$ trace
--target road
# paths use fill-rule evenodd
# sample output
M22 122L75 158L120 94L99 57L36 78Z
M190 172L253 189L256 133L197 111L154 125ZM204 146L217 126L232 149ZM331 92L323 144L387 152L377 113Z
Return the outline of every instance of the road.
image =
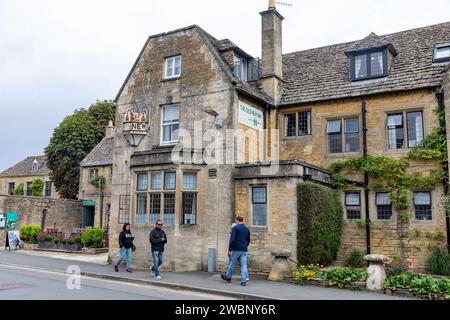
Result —
M220 296L187 291L178 291L145 285L112 281L85 277L81 277L80 289L71 290L67 288L67 282L69 275L61 273L37 270L27 268L12 266L0 265L0 300L226 300L230 300L230 298ZM73 286L78 283L75 281L69 281L69 285Z

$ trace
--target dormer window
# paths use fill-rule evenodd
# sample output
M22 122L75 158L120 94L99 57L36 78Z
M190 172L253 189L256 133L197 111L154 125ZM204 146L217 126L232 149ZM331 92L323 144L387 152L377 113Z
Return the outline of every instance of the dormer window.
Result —
M351 75L352 81L362 80L387 76L387 53L386 49L377 49L373 50L355 53L351 55Z
M435 47L434 56L434 62L446 62L450 61L450 44L447 44L443 45L439 45Z
M35 159L32 164L31 170L33 173L37 172L39 168L39 164L36 159Z
M234 75L242 81L246 82L248 78L248 61L235 53L234 56Z

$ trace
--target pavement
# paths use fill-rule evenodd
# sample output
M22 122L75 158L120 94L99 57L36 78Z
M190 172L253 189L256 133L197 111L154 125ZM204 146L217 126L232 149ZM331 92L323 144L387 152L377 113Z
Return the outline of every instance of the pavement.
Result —
M6 251L0 250L0 265L7 266L17 266L60 273L65 273L69 266L78 266L83 276L100 279L104 279L124 282L162 287L168 289L196 291L200 293L217 295L239 299L264 300L385 300L409 300L408 298L398 297L363 291L355 291L333 288L327 288L312 286L300 286L287 282L274 282L268 281L266 276L252 275L248 286L242 288L237 274L230 285L226 283L220 278L220 273L194 272L166 273L162 274L163 279L158 281L151 276L149 271L137 270L130 274L122 268L119 273L114 272L113 266L107 265L105 261L99 259L96 263L84 261L90 258L76 253L68 259L63 257L58 253L38 253L34 251ZM53 255L60 255L56 259Z

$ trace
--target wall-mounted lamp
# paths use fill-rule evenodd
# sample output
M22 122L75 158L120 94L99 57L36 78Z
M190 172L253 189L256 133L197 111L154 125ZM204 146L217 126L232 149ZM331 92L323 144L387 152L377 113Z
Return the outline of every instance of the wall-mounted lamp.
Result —
M204 111L204 112L214 117L215 118L214 123L214 127L215 125L216 129L220 129L224 127L224 120L217 117L220 115L215 110L209 109L208 109Z

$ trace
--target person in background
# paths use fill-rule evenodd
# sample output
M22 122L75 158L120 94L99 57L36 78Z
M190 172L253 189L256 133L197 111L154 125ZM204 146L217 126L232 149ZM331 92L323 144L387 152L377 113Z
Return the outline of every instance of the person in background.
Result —
M163 224L161 220L158 220L154 229L150 232L149 239L151 246L153 261L152 272L152 276L158 280L162 280L159 269L162 264L164 260L164 247L167 242L167 237L164 231L162 230Z
M241 217L236 217L236 226L232 228L229 246L229 250L231 253L231 257L227 273L221 275L222 279L229 283L231 282L232 277L235 267L237 261L239 260L240 267L241 273L241 285L246 286L248 282L248 271L247 267L248 247L250 243L250 231L244 223L244 219Z
M131 232L131 228L129 223L125 223L127 224L124 224L123 229L119 236L120 254L119 258L115 265L115 271L119 273L119 266L121 262L125 259L126 259L126 271L130 273L132 273L131 268L132 250L134 238Z

